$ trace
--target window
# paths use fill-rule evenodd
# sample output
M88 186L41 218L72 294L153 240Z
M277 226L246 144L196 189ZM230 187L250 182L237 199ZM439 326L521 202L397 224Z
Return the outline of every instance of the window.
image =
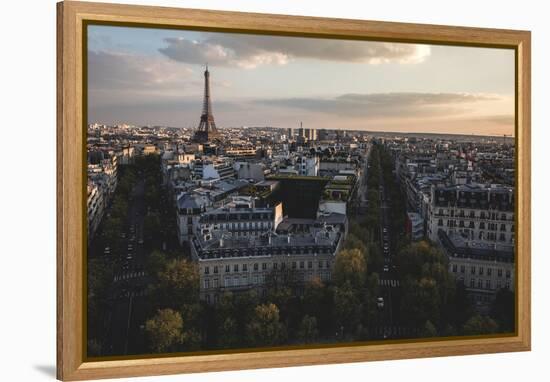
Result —
M471 279L470 280L470 287L473 287L471 288L475 287L475 279L473 278Z
M210 295L206 295L206 303L209 304L210 302Z
M276 263L273 263L273 269L276 270L278 269L278 263L274 262Z
M453 264L452 268L452 272L456 273L457 271L457 265L455 264Z
M267 263L262 263L262 270L266 270L267 268Z
M214 274L217 274L218 272L218 266L214 266L213 271Z
M229 287L229 282L230 278L229 277L225 277L224 280L224 287Z
M219 281L218 278L214 278L213 281L213 286L214 288L218 288Z
M225 271L226 273L230 272L230 265L226 265L225 267Z
M502 277L502 269L498 269L498 277Z
M490 276L492 275L492 268L487 268L487 275Z
M243 272L246 272L247 270L247 264L243 264L242 267Z
M476 271L476 270L475 266L471 266L471 274L475 275Z
M483 267L479 267L479 275L483 275L484 273L484 268Z
M319 261L318 267L321 269L323 268L323 261Z
M465 266L463 265L460 266L460 271L461 273L465 273Z
M210 273L209 270L209 266L206 266L204 269L204 274L209 274Z
M238 272L239 270L239 265L238 264L234 264L234 272Z
M308 261L307 267L309 268L307 269L311 269L312 267L312 261Z
M304 261L300 261L299 265L300 267L300 269L304 269Z
M440 219L438 221L438 226L443 226L443 221L444 220Z
M506 238L504 233L500 233L499 238L500 241L506 241Z
M491 289L491 280L486 280L485 284L485 288L487 289Z
M209 289L210 287L210 281L209 279L205 279L204 282L204 287L205 289Z
M506 278L510 278L511 277L511 273L510 270L506 270Z
M482 279L478 279L478 287L479 289L483 288L483 281Z
M258 271L258 263L254 263L253 268L254 271Z
M485 223L484 222L480 222L479 225L479 229L485 229Z
M292 263L292 269L296 269L296 263L294 260Z

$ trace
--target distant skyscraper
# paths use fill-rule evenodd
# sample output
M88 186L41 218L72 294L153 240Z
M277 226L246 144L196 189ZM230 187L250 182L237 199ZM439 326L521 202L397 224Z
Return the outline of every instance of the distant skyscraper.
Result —
M205 79L204 94L202 113L200 118L200 122L198 127L194 135L194 141L201 143L205 143L220 138L220 134L216 127L214 119L212 112L212 108L210 91L209 76L208 66L207 65L204 74Z

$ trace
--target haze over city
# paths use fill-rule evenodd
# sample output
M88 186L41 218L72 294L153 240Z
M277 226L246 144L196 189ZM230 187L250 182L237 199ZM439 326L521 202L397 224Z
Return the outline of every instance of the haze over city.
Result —
M514 50L302 38L101 26L90 26L88 32L88 123L155 125L196 128L200 114L203 85L202 73L207 62L211 73L212 101L218 127L254 126L297 127L300 122L311 128L488 135L514 135Z

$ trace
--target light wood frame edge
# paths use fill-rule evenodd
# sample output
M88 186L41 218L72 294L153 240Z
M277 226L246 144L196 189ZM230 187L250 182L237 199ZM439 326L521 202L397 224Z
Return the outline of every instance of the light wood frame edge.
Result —
M276 367L473 354L531 350L530 314L531 310L530 235L531 230L530 191L530 32L505 30L351 20L184 9L65 1L57 4L57 162L57 378L63 380L75 380ZM423 42L474 45L493 45L516 48L517 56L517 171L517 226L518 330L516 336L493 338L438 341L312 349L208 355L93 362L83 362L82 323L82 226L83 203L80 188L83 180L82 163L82 80L82 45L81 32L83 20L121 21L262 32L336 36Z

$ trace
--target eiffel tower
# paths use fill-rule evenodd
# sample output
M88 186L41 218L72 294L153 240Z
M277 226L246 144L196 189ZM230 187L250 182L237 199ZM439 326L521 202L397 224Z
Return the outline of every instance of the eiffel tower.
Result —
M204 94L202 113L200 118L200 122L198 127L194 134L193 141L200 143L205 143L209 142L213 140L219 140L221 137L219 131L217 130L212 112L212 107L211 102L209 78L210 75L208 69L207 64L204 74L205 79Z

